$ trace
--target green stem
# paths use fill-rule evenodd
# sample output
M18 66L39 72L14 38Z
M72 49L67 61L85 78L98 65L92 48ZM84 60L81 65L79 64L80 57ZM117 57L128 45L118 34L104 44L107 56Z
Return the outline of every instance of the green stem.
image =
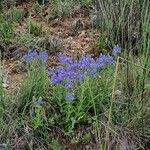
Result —
M107 128L106 133L106 139L104 147L104 150L108 149L107 148L107 143L109 143L109 137L110 129L110 125L112 120L111 117L113 104L115 96L115 89L117 78L118 73L119 63L120 57L118 57L117 60L116 67L114 75L113 88L112 92L112 96L111 100L110 105L108 116ZM109 147L109 144L108 145Z
M88 86L90 94L92 100L94 111L94 112L96 119L96 126L97 130L98 138L100 149L100 150L104 149L103 148L101 141L100 129L99 128L98 117L96 109L96 106L92 92L89 84L88 85Z

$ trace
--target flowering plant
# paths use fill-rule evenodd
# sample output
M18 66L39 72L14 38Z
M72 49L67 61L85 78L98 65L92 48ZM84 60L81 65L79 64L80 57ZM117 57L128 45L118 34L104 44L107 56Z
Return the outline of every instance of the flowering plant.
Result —
M107 55L103 55L99 56L96 60L94 59L89 55L84 56L80 59L78 60L74 60L71 58L63 54L60 54L59 59L61 66L56 67L49 70L49 75L51 76L51 80L52 84L57 85L64 85L65 89L69 90L68 91L68 92L72 92L74 88L77 83L79 84L83 82L85 79L89 77L96 78L100 76L100 71L105 68L109 65L113 65L115 64L115 60L111 56ZM73 93L68 93L68 95L66 95L66 100L69 101L69 102L74 100L75 98L75 94Z
M33 50L33 51L25 55L24 54L23 61L27 62L31 62L35 59L38 59L46 63L48 59L48 55L47 51L43 51L38 53L36 50Z
M35 92L33 96L37 97L42 96L43 98L47 96L49 100L47 104L50 103L51 106L58 110L61 115L60 119L53 117L48 119L50 120L52 119L55 123L63 126L66 130L70 132L74 128L76 124L80 123L91 122L92 117L88 117L92 115L96 107L97 113L104 112L107 108L109 101L111 93L112 77L115 60L113 56L107 55L101 55L95 59L88 55L83 56L79 59L74 59L65 55L61 53L59 56L60 65L56 67L51 68L48 72L50 77L49 88L49 92L44 92L43 89L47 84L46 77L41 78L39 74L38 79L36 76L46 69L45 66L44 68L39 65L39 69L30 63L35 61L33 60L39 60L43 62L43 67L48 59L48 55L46 51L42 52L33 51L25 56L24 55L23 60L31 64L31 69L29 68L30 77L33 73L33 77L29 83L29 84L34 80L39 86ZM116 51L116 47L114 50ZM115 54L118 52L114 52ZM42 85L41 83L42 80Z
M77 60L67 56L63 54L59 54L59 59L60 65L56 67L51 68L49 71L50 81L53 88L53 91L51 91L52 95L52 102L59 107L60 111L60 112L65 115L62 117L63 121L62 122L63 126L65 125L66 129L70 131L74 128L74 126L80 122L85 123L88 119L90 122L89 113L93 112L93 100L96 105L96 107L99 113L101 112L104 106L108 101L110 96L110 91L113 71L111 71L115 63L115 59L112 56L108 55L101 55L96 59L93 58L89 55L84 56Z

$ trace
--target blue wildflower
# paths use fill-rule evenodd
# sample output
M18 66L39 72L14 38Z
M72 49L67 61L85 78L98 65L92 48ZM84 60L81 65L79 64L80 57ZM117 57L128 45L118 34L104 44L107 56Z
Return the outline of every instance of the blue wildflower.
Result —
M63 78L59 76L55 76L51 77L51 80L53 84L61 84L63 82Z
M107 57L106 63L109 65L114 65L115 64L115 60L112 58L114 57L108 56Z
M106 55L102 55L97 59L96 60L94 59L89 55L87 55L78 60L74 60L69 57L68 57L63 54L62 53L59 57L59 61L60 59L61 66L56 68L52 68L49 72L49 73L51 76L51 80L53 84L63 84L67 90L75 88L73 83L76 82L78 83L82 81L87 77L96 77L98 76L100 72L99 71L108 65L112 65L116 62L115 61L112 56ZM75 96L74 93L70 93L66 96L66 100L69 101L73 101Z
M48 59L48 55L47 51L39 52L39 55L36 50L33 51L23 57L23 61L30 62L34 59L36 59L34 58L40 59L44 62L46 62Z
M87 56L82 57L79 62L79 67L82 68L88 68L93 66L91 65L95 63L95 61L93 58L92 59L90 55L85 55Z
M70 71L77 71L78 70L80 66L78 62L76 61L73 62L73 63L68 66L67 70Z
M55 68L51 68L48 72L49 75L56 75L56 69Z
M96 67L100 69L104 68L107 58L105 55L101 55L96 61Z
M76 77L75 71L71 70L66 70L66 74L65 78L70 80L74 80Z
M72 82L68 82L67 84L66 82L65 88L68 89L73 89L74 85Z
M73 93L69 93L66 97L66 101L71 102L75 99L75 94Z
M71 58L66 56L67 55L65 55L61 53L59 56L59 60L61 64L66 65L68 65L72 63L73 62Z
M90 69L89 69L87 73L88 73L88 76L92 77L96 77L97 75L97 68L92 68Z
M60 68L60 67L56 69L57 75L63 78L66 77L66 70L64 68Z
M85 76L85 74L81 72L80 72L76 75L76 79L80 81L84 80Z
M101 55L96 61L96 67L100 69L104 68L106 64L107 65L113 65L115 62L113 58L114 57L103 55Z
M96 60L96 66L99 70L100 69L104 68L105 65L104 62L99 61L101 60Z
M113 51L114 52L112 52L114 56L115 56L121 53L121 46L120 48L117 44L117 46L114 46Z
M30 62L36 57L38 56L38 54L36 50L33 51L28 54L27 54L23 57L23 61Z
M46 63L48 59L48 55L47 51L41 51L43 52L39 52L38 58L42 60L42 61Z

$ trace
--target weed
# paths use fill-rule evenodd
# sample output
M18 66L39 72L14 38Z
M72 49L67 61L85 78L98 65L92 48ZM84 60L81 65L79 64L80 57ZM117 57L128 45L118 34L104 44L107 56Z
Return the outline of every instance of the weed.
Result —
M30 49L34 49L35 43L36 43L32 37L32 35L28 33L23 33L15 37L15 41L19 44L20 44L24 45Z
M142 36L143 32L141 32L143 24L145 24L145 22L148 18L149 14L149 5L150 7L149 1L145 0L141 5L141 1L131 0L127 0L129 1L124 0L116 1L111 1L113 0L107 1L100 0L96 2L99 10L99 12L104 12L99 14L102 18L100 24L101 22L101 28L104 33L107 33L109 47L110 45L111 47L116 44L122 45L122 47L126 49L126 52L133 52L138 51L139 53L141 46L140 41L142 40ZM144 18L146 19L141 19Z
M90 6L92 4L92 0L77 0L77 4L78 3L83 6Z
M31 21L33 20L29 20L28 24L27 22L27 27L29 34L34 34L32 35L38 36L42 35L43 31L42 33L42 25L36 24L38 23Z
M33 125L34 129L42 127L44 125L43 121L44 123L44 119L45 115L43 114L45 114L43 106L45 103L42 99L42 97L40 97L40 98L36 100L36 99L34 96L32 100L33 104L31 106L31 111L30 115L31 113L31 118Z
M0 37L2 41L7 43L8 42L12 39L13 39L14 35L15 35L14 30L15 23L20 22L23 18L23 12L18 9L14 8L12 10L11 8L8 12L4 11L1 15L0 13Z
M98 54L102 53L103 54L107 54L108 53L108 49L107 38L105 35L101 34L101 35L97 37L95 43L94 42L91 48L93 52L93 53Z
M3 84L3 67L0 60L0 94L1 92L0 97L0 107L4 108L5 104L5 103L4 97L5 99L4 95Z
M23 59L28 62L32 61L32 59L34 59L32 63L29 63L28 70L28 75L21 88L19 92L18 98L19 100L19 106L18 108L19 112L23 112L28 110L29 106L31 105L33 96L37 97L41 97L44 98L46 93L46 86L47 88L49 81L48 83L48 78L46 72L45 63L43 62L48 60L47 55L46 56L45 52L41 52L38 56L37 52L33 51L30 55L23 56L25 57Z
M20 10L16 8L14 8L10 10L10 13L9 13L12 21L17 23L18 22L22 21L24 17L23 11Z
M39 15L41 12L41 6L37 3L35 3L32 7L32 11L34 15Z
M73 7L74 1L72 0L63 0L65 1L59 0L52 0L51 4L53 9L49 11L51 12L50 13L49 20L52 20L57 18L61 18L70 14L70 12Z
M149 114L147 108L150 102L148 97L149 93L146 88L144 91L144 98L142 102L141 99L142 94L143 90L142 87L143 79L142 70L145 71L149 72L150 70L130 61L128 62L130 66L130 77L128 76L129 81L127 84L126 77L126 70L123 70L120 66L122 65L119 60L129 61L119 57L118 60L114 81L111 106L110 107L109 120L107 128L109 128L110 122L112 123L112 122L116 124L122 125L136 131L141 134L149 134L149 132L145 133L149 127L147 123L148 120L145 120L145 118L149 118ZM118 89L123 92L121 92L121 96L116 96L115 94L115 90ZM107 144L104 145L106 149L106 145L109 145L109 140L107 139ZM107 138L109 137L108 132L107 134ZM130 90L128 84L129 84L130 82ZM149 81L145 81L148 83L149 85ZM143 122L141 121L144 120Z
M51 143L51 146L52 150L57 150L55 149L59 150L62 150L62 146L57 140L53 139Z
M2 0L0 0L0 10L2 10Z
M37 0L38 2L38 4L43 5L49 2L49 0Z
M103 76L101 71L101 78L99 76L98 70L101 69L105 68L105 65L113 64L114 60L109 56L100 56L100 58L95 61L94 59L89 56L84 57L77 61L73 61L71 58L67 57L62 54L59 59L62 64L62 67L59 67L55 69L50 70L49 74L51 75L51 82L56 85L53 89L54 90L53 92L52 101L58 105L61 112L66 114L63 119L64 119L63 123L66 127L66 131L72 132L76 124L86 122L88 117L88 110L91 110L93 113L93 100L95 105L94 110L99 111L96 113L100 113L100 111L102 111L103 100L108 97L107 92L99 95L97 90L101 91L105 91L104 88L108 88L110 86L104 82L107 82L102 76ZM101 86L105 83L106 85L105 87ZM93 95L91 98L91 94ZM108 74L110 74L109 71ZM80 103L80 105L77 104Z

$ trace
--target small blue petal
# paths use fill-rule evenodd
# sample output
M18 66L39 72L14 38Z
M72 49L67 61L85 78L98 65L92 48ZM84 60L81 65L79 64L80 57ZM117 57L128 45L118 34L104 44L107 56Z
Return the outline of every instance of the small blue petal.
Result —
M49 75L56 75L56 69L55 68L51 68L48 72Z
M113 51L113 55L115 56L121 53L121 46L120 48L117 44L117 46L114 46Z
M37 50L36 52L35 50L31 52L25 55L24 55L22 59L24 60L22 61L30 62L36 57L38 56Z
M72 89L74 86L75 85L71 82L67 82L69 83L66 83L65 88L68 89Z
M68 65L72 63L73 62L71 58L66 56L67 55L65 55L61 53L59 56L59 60L61 64L66 65Z
M75 99L75 97L74 93L69 93L66 97L66 101L71 102Z
M52 77L51 76L51 80L53 84L61 84L63 81L62 77L56 76Z

